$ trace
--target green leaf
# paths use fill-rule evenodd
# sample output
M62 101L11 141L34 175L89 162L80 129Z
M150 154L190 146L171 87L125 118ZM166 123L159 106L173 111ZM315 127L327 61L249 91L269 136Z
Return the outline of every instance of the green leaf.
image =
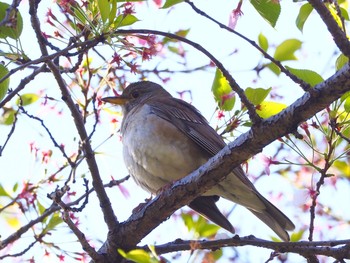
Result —
M349 15L346 9L341 7L340 8L341 14L342 16L345 20L349 21Z
M267 0L250 0L251 3L260 15L274 28L279 17L281 11L281 7L279 1Z
M199 225L201 226L197 228L197 231L201 237L211 237L215 235L218 231L221 228L217 225L208 223L207 221L206 224L202 225ZM201 217L199 218L201 218L205 221L206 220Z
M9 193L8 195L8 193L0 183L0 196L4 196L12 198L11 197Z
M194 225L193 216L190 214L186 213L182 213L181 216L189 232L190 231L194 229Z
M10 82L10 78L9 77L5 79L5 80L0 83L0 102L4 98L8 90ZM4 65L0 63L0 79L1 79L9 73L9 71Z
M297 60L297 59L294 54L294 52L301 48L302 41L295 39L289 39L284 41L278 46L276 48L274 56L275 59L281 61L293 60Z
M22 32L23 28L23 20L21 15L19 11L17 10L11 10L10 15L10 20L9 18L10 26L6 23L4 26L0 26L0 38L4 38L9 37L13 39L18 39L20 36ZM10 7L10 5L2 2L0 2L0 21L1 21L5 18L6 14L6 10Z
M265 66L268 68L274 73L278 76L280 75L281 71L279 67L275 64L274 63L270 63Z
M264 118L268 118L272 116L277 114L287 107L287 105L280 103L269 101L263 101L262 104L261 102L257 108L257 113L260 117Z
M58 212L57 212L53 214L45 228L44 227L43 233L46 233L52 230L58 225L62 223L63 223L63 219L60 217Z
M119 15L115 20L113 24L113 28L115 28L115 29L120 27L127 26L131 25L138 21L139 21L139 19L133 15L129 14L125 16L123 15Z
M184 30L179 30L174 33L179 36L180 36L185 38L189 32L190 30L191 29L186 29ZM168 43L169 42L180 42L179 40L167 37L164 37L163 42L164 45Z
M106 22L109 17L110 13L110 5L108 0L97 0L98 7L100 11L101 18L104 24L105 22L106 24Z
M73 10L74 16L77 20L81 22L81 24L85 25L88 22L87 15L84 11L80 6L72 6L71 9ZM78 26L77 28L75 24L71 24L73 25L71 26L75 25L74 26L75 29L79 28Z
M26 106L31 104L35 102L39 99L39 96L36 94L30 93L26 93L28 94L24 94L20 96L21 97L17 99L17 105L19 105Z
M348 96L345 100L344 107L345 111L349 113L350 111L350 97Z
M39 215L41 215L45 212L46 208L38 201L37 202L37 206L39 211Z
M245 94L250 102L254 105L258 105L263 102L270 92L272 88L267 89L259 88L252 88L248 87L245 91Z
M339 170L340 174L340 176L341 176L345 177L350 178L350 167L347 162L340 160L336 160L333 162L333 166Z
M309 84L313 87L318 84L324 81L324 79L317 73L311 70L303 69L296 69L286 66L286 70L287 69L296 76L302 80Z
M126 252L121 249L118 249L119 254L123 257L134 262L139 263L146 263L159 262L147 252L144 250L140 249L136 249Z
M301 229L303 230L297 231L299 232L294 232L291 234L290 241L293 242L297 242L301 240L303 235L305 231L306 230Z
M185 0L166 0L165 4L160 8L165 9L180 3L184 1Z
M218 104L219 108L226 111L231 111L234 106L235 102L235 98L234 93L231 88L228 82L219 69L216 69L215 77L213 81L212 87L212 91L215 99Z
M110 13L109 14L109 24L111 25L114 21L115 17L116 19L117 6L117 2L112 0Z
M345 93L341 96L340 101L342 102L347 98L350 96L350 91L349 91Z
M258 37L258 42L260 47L266 52L269 46L268 41L268 40L261 32Z
M16 112L14 109L10 108L11 109L6 109L3 113L0 119L0 124L7 125L11 125L13 124L15 120L15 116Z
M336 65L336 69L337 71L339 70L346 64L349 62L349 58L344 55L345 54L340 54L336 60L335 67Z
M299 13L296 19L296 25L298 29L302 32L303 30L304 25L306 21L313 9L313 7L308 3L307 3L300 7Z
M18 188L18 183L15 183L12 190L14 192L16 192Z

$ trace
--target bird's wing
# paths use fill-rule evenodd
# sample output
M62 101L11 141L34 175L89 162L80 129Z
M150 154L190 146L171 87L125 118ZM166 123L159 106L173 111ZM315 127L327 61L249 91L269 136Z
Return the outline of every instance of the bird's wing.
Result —
M225 147L225 143L221 137L208 123L206 119L202 116L198 110L190 104L182 100L174 98L168 98L167 103L155 101L150 105L153 113L175 125L177 127L186 135L190 138L200 147L206 151L209 157L211 157L218 153L221 149ZM180 103L181 107L178 107Z

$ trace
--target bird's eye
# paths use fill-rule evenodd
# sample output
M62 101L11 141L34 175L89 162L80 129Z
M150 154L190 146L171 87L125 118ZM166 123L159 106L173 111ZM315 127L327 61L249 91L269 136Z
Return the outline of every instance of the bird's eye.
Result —
M132 98L138 98L139 96L139 92L137 91L133 91L131 94Z

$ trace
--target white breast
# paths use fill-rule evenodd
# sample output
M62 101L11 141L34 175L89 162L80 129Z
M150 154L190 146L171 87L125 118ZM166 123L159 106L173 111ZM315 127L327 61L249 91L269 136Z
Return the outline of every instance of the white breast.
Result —
M130 113L126 120L128 124L123 132L123 150L125 162L130 173L138 184L149 191L154 193L167 184L185 176L206 162L206 158L192 158L195 156L201 156L200 150L189 138L182 133L172 124L151 113L149 105L145 105L133 114L131 119Z

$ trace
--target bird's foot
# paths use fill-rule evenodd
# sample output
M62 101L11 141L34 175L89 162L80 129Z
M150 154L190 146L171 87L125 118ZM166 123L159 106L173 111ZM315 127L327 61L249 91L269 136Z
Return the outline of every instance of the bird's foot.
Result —
M139 204L138 205L138 206L133 209L132 212L134 213L138 212L143 209L143 207L149 203L152 199L152 194L150 197L145 199L144 202L143 202Z

